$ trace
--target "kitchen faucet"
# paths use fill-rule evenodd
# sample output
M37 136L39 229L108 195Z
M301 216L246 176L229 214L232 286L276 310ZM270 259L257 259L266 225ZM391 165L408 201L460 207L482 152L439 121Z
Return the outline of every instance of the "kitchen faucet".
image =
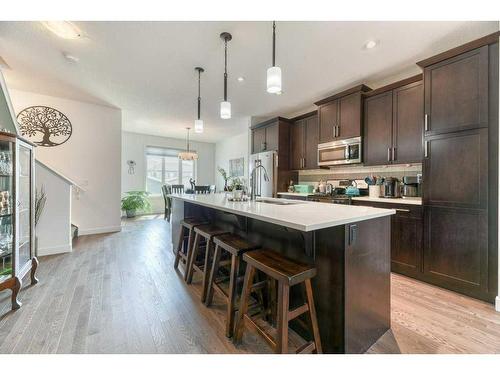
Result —
M252 170L250 175L251 181L251 191L250 200L255 202L256 198L256 171L261 167L264 171L264 179L265 181L269 181L269 179L266 168L261 164L255 166Z

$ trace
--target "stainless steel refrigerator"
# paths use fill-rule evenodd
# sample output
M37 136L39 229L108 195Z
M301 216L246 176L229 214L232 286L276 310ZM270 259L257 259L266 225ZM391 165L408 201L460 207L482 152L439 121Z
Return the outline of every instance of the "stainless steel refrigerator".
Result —
M251 189L253 185L251 180L252 176L252 172L255 167L259 165L263 166L267 172L268 177L268 181L265 180L264 175L264 170L261 168L256 169L255 174L255 178L256 196L265 197L275 197L277 192L277 181L278 159L277 151L269 151L250 155L249 169L250 187Z

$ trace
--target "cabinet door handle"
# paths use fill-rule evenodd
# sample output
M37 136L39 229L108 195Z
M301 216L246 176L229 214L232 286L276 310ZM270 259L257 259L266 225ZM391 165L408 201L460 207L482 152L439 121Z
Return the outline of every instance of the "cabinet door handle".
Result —
M391 161L391 149L389 146L387 149L387 160L388 162Z
M396 159L396 147L393 147L392 150L392 161L395 161Z
M303 158L302 168L305 168L305 164L306 162L305 158Z
M333 138L337 137L336 136L336 126L334 125L332 126Z
M337 137L340 137L340 126L337 126Z
M424 157L427 158L428 158L429 154L428 145L428 141L425 141L424 144Z
M411 212L410 209L404 209L396 208L395 210L398 212L403 212L407 213Z
M425 132L426 131L428 131L428 114L425 114L424 119Z

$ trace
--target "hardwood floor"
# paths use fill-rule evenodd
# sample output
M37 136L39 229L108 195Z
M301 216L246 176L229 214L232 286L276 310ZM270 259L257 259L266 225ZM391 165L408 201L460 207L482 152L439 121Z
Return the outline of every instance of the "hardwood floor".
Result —
M269 353L270 351L261 338L254 334L245 334L241 345L235 347L224 335L224 305L215 297L213 308L207 308L199 302L200 283L195 281L190 287L186 285L179 274L172 269L173 260L167 223L160 219L149 220L141 219L125 221L122 233L78 237L72 253L41 258L39 269L40 283L34 287L24 286L19 296L24 305L16 312L9 312L10 292L0 292L0 353ZM500 314L495 312L491 305L397 275L392 275L392 330L386 333L368 352L373 353L500 353Z

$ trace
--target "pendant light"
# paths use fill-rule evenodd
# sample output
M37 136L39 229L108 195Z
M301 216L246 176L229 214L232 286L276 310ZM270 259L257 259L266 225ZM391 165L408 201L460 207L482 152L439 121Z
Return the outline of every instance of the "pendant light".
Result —
M196 160L198 159L198 155L196 152L190 151L189 138L190 127L188 127L186 128L187 132L187 144L186 151L179 152L178 157L180 158L179 159L188 161L192 160Z
M224 41L224 96L224 100L220 104L220 117L223 119L231 119L231 103L227 99L227 42L232 39L232 35L228 32L224 32L219 35Z
M277 67L275 63L275 56L276 34L276 24L273 20L273 32L272 55L272 66L267 71L267 93L277 94L281 93L282 88L281 71L280 67Z
M201 85L200 80L201 82L201 73L204 72L204 69L200 67L196 67L195 69L198 73L198 88L197 109L197 118L194 122L194 129L195 133L203 133L204 128L203 119L202 121L200 117L201 109L201 96L200 91Z

